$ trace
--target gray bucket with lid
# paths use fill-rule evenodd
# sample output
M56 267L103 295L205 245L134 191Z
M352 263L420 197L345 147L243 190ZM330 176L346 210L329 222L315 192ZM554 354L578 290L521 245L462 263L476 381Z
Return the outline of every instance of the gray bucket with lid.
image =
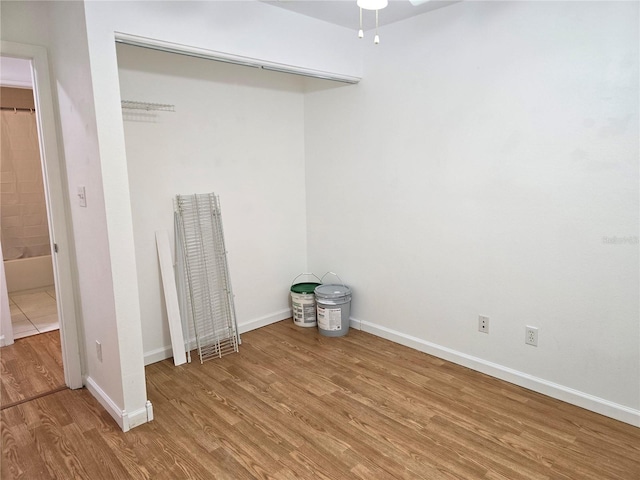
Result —
M317 305L317 323L320 335L335 337L347 335L349 329L350 319L351 289L343 284L324 284L316 287L314 291ZM341 281L337 275L332 272L328 272L322 279L329 273L333 274Z

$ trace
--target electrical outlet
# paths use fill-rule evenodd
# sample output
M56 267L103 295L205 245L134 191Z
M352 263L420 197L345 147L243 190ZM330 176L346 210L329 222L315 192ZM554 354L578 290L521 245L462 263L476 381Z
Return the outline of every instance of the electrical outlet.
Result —
M101 363L103 359L102 354L102 347L100 342L96 340L96 352L97 358Z
M489 317L487 316L480 315L478 318L478 331L484 333L489 333Z
M526 326L526 332L525 343L529 345L536 346L537 348L538 344L538 328L536 327Z

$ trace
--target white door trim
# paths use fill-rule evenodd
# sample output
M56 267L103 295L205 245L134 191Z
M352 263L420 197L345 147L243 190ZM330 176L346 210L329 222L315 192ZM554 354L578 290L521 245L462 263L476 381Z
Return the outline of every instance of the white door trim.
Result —
M64 169L58 147L56 122L54 112L54 105L49 74L49 66L47 53L45 47L1 41L0 51L3 56L17 57L31 60L32 65L34 98L37 114L37 120L48 216L51 244L58 247L52 252L53 266L59 317L65 382L71 388L79 388L83 387L79 326L76 304L74 267L75 257L70 226Z

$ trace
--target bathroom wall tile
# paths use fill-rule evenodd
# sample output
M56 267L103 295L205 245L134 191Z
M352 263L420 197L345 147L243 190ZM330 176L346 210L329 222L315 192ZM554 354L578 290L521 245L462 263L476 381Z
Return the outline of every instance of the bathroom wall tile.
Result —
M22 225L22 218L19 216L3 216L2 219L2 226L5 227L9 227L18 226Z
M0 193L16 193L16 184L14 183L0 183Z
M44 237L48 238L48 227L45 221L44 223L40 224L41 225L27 226L24 227L24 235L30 237Z
M15 172L11 170L7 170L3 169L0 173L0 183L14 183L16 180L16 172Z
M10 237L18 238L23 236L23 226L19 225L17 226L3 226L3 242L5 237L7 237L12 238Z
M35 182L17 182L18 189L17 187L18 192L23 193L41 193L43 189L43 185L39 183Z
M12 205L19 204L20 198L18 193L0 193L0 198L3 205Z
M22 166L17 169L16 173L16 177L17 182L29 182L33 183L40 182L41 184L41 170L38 168L25 168Z
M44 194L36 193L18 193L19 201L25 204L36 204L41 205L44 198Z
M49 248L49 236L44 236L26 237L24 239L24 245L30 247L38 246L39 247L44 247Z
M36 203L37 204L27 204L21 205L21 215L39 214L42 213L43 209L44 208L46 212L46 208L44 205Z
M27 226L40 225L42 224L44 219L46 218L44 214L41 213L37 214L23 215L23 225Z
M3 252L6 247L23 247L24 245L23 239L19 238L14 238L3 236L2 240ZM9 259L9 257L4 257L5 260ZM14 258L18 258L20 257L16 257Z
M5 204L3 203L0 207L0 214L3 218L13 216L17 216L21 215L21 206L19 205L11 205Z

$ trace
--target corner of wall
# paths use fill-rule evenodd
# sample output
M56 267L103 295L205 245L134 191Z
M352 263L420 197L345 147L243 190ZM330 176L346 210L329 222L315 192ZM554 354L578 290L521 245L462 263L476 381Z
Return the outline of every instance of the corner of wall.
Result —
M123 432L126 432L133 428L153 420L153 409L151 401L147 400L144 407L130 412L120 409L116 404L92 378L88 376L85 379L85 384L88 390L114 419Z

